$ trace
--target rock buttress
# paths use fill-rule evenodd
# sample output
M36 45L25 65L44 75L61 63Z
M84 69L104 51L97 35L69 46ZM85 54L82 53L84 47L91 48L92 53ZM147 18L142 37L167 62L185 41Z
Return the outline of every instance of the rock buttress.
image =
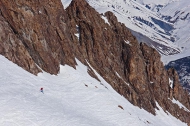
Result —
M65 22L66 18L65 12L61 3L61 1L57 0L40 0L42 1L34 0L11 0L7 2L6 0L1 0L0 3L2 16L7 24L11 29L14 34L17 38L24 46L36 64L45 71L56 75L59 71L59 67L60 63L65 64L66 63L72 65L70 66L75 66L74 56L72 52L72 46L69 37L70 36L67 31L67 26ZM30 70L31 73L36 73L36 71ZM29 63L28 66L34 66ZM23 54L24 56L24 51Z

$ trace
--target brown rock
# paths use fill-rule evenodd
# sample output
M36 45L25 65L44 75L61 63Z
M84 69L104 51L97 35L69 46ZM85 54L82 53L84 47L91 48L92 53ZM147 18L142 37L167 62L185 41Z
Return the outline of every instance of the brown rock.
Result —
M118 107L124 110L124 108L120 105L118 105Z
M1 12L0 14L0 54L3 55L10 60L26 70L31 72L31 73L35 74L35 75L41 71L36 65L32 58L25 47L22 42L17 36L14 32L14 31L10 26L3 16ZM0 4L1 6L1 2Z
M8 2L5 0L1 0L0 2L2 15L14 33L23 44L36 64L44 70L52 74L57 74L59 70L59 66L60 62L63 64L67 63L73 66L75 65L74 57L71 52L72 47L69 43L69 39L65 22L65 12L60 1L55 0L51 1L45 0L38 1L34 1L16 0L18 1L11 0ZM32 64L28 64L29 67Z

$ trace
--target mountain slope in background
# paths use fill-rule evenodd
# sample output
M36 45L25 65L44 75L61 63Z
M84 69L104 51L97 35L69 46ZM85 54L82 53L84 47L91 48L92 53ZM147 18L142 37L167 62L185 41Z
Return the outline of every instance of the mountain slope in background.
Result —
M149 6L148 10L149 9L154 12L155 12L160 15L161 18L170 23L173 24L174 28L170 33L172 34L170 35L173 39L174 44L178 47L179 47L181 51L180 54L172 56L167 57L168 59L169 60L164 59L166 60L165 63L169 63L170 61L179 59L184 57L189 56L190 40L189 30L190 26L190 10L189 5L190 7L190 2L187 0L170 0L156 1L153 3L152 1L148 0L137 0L137 2L146 7Z
M167 56L162 55L162 61L166 64L166 68L170 67L174 67L178 72L180 79L180 81L184 88L185 88L190 91L190 79L189 70L190 66L189 62L190 50L189 52L190 46L190 36L189 32L190 26L190 1L186 0L163 0L165 1L154 2L157 4L155 4L148 0L136 0L140 3L145 6L149 6L150 7L149 9L155 12L156 11L161 15L164 20L173 24L175 29L171 31L171 36L173 36L174 40L174 44L178 46L181 50L181 51L179 54Z
M167 70L168 69L172 67L176 69L178 71L179 75L180 82L184 88L185 87L190 93L190 57L184 57L186 58L177 59L179 60L172 61L166 65Z

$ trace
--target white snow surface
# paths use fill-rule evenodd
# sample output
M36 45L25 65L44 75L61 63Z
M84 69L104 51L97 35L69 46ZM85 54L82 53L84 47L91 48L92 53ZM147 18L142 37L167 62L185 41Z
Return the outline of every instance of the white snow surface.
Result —
M98 75L100 82L88 75L87 71L87 67L82 64L77 60L76 70L68 65L60 66L60 73L57 75L51 75L45 72L41 73L36 76L29 73L0 55L0 103L0 125L3 126L127 126L172 126L187 126L187 124L183 123L169 114L167 115L160 107L160 110L156 110L156 117L144 110L134 106L130 103L123 97L113 90L109 84L108 84ZM44 94L39 91L42 86L44 89ZM124 110L118 107L118 105L122 106Z
M75 35L79 41L80 35L79 27L80 26L76 25L76 29L77 33L75 33Z
M102 15L101 17L105 22L106 23L110 25L108 19L104 16Z
M62 4L64 6L64 10L65 9L68 7L72 0L61 0Z
M124 40L126 44L131 45L129 41L126 41Z
M172 81L169 77L169 82L170 88L174 89L173 88L173 79Z
M174 24L175 28L173 31L171 36L175 36L176 40L174 43L174 44L180 48L181 48L181 52L182 53L171 56L165 57L165 56L162 58L166 65L169 61L171 61L176 60L185 57L190 56L190 36L189 32L190 26L190 1L188 0L177 0L173 1L168 4L162 9L160 11L161 14L166 16L170 16L173 18L169 19L176 22Z
M150 7L154 7L156 5L163 5L164 6L170 3L177 1L180 1L178 0L153 0L155 1L149 0L136 0L137 2L143 5L149 5Z
M186 107L177 100L174 99L174 97L171 101L179 106L179 107L184 109L185 111L190 112Z

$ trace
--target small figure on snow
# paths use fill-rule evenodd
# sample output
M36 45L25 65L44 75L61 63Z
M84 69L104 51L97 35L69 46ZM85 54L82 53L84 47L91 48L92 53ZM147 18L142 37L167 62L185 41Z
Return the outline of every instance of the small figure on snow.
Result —
M43 91L43 87L42 89L41 87L40 92L45 93Z

